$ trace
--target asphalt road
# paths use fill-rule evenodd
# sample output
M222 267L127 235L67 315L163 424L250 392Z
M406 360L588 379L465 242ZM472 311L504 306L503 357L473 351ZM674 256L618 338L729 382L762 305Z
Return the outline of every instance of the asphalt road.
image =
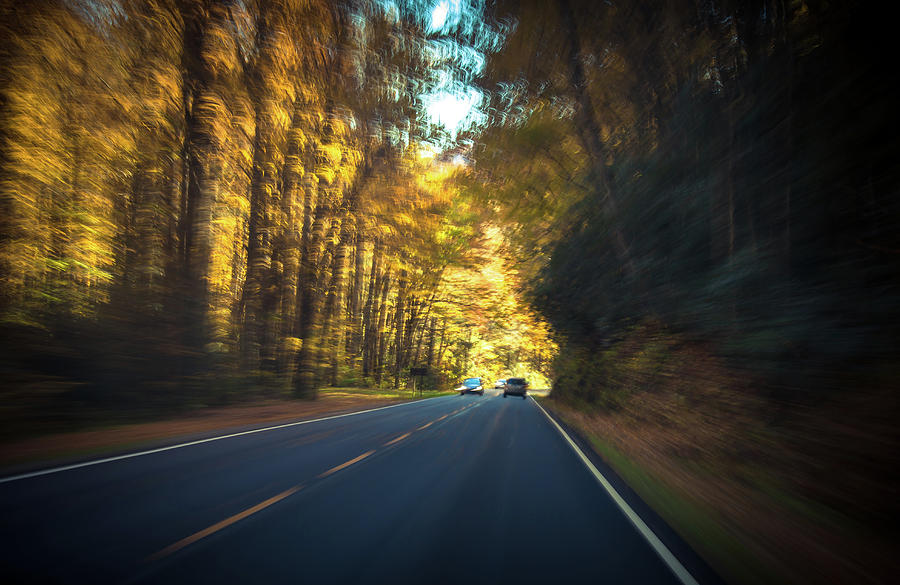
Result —
M38 475L0 479L0 581L7 583L390 583L657 583L682 582L607 492L533 400L499 396L490 391L485 395L447 396L367 412L250 433Z

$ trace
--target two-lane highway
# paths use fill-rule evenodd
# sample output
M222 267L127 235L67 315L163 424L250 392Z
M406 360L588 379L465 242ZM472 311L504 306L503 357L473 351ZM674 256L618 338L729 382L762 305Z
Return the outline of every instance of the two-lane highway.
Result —
M691 582L640 532L531 399L468 395L443 397L353 414L259 430L85 465L0 480L0 578L3 582L96 583L674 583Z

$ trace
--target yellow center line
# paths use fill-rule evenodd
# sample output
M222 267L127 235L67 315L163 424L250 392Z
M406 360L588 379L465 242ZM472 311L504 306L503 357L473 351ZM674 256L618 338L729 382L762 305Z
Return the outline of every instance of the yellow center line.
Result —
M411 433L412 432L408 432L384 444L384 446L389 446L399 442L408 437Z
M228 518L178 541L146 558L147 561L156 561L233 524L258 512L280 501L301 490L304 486L298 485Z
M434 421L434 422L438 422L442 420L443 420L449 416L449 414L445 414Z
M427 428L433 424L434 422L435 421L431 421L417 428L416 430L423 430Z
M369 456L375 452L374 450L371 450L355 458L337 466L332 468L325 472L317 476L317 479L321 479L330 475L347 467L356 463Z

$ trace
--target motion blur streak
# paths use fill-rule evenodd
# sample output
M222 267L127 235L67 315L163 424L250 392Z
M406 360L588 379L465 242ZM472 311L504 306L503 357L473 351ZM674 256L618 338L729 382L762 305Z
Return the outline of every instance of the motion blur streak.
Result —
M156 449L142 424L170 423L166 441L189 443L201 435L196 420L219 410L323 404L340 392L345 407L448 393L464 379L526 379L530 388L552 390L541 403L581 437L729 583L891 583L900 572L894 517L900 517L896 458L900 448L900 109L896 104L895 22L873 3L773 0L0 0L0 461L28 466L62 455L67 471L46 480L106 473L107 466L141 467L164 453L81 466L86 444L118 456L127 445ZM474 423L496 394L489 388L483 399L458 395L455 415L390 449L395 454L463 419L471 441L486 433ZM448 407L325 461L311 476L449 412ZM262 424L234 413L213 434L231 434ZM226 446L219 440L164 452L176 457ZM136 426L102 445L85 438ZM347 420L328 429L341 439L357 427ZM380 457L322 483L338 484ZM297 483L283 479L271 494Z

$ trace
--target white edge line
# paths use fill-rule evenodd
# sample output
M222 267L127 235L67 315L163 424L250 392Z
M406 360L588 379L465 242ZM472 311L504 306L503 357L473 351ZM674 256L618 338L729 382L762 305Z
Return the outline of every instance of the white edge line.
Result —
M314 419L304 420L230 434L202 439L184 443L94 460L31 472L0 478L0 484L86 467L126 459L138 457L225 439L307 424L368 413L421 402L428 398L375 408Z
M628 504L596 467L592 463L559 424L555 421L537 401L532 398L533 401L575 452L593 475L623 512L637 530L651 546L656 553L683 585L699 585L695 579L674 555L632 508Z

